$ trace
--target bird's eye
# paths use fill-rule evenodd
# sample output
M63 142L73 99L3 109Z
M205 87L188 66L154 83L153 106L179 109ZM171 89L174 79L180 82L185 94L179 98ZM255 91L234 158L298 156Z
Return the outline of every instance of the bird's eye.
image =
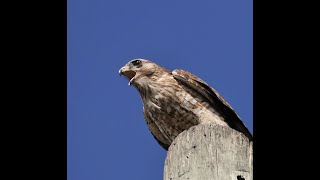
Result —
M139 60L136 60L132 61L132 63L134 66L138 66L141 65L141 61Z

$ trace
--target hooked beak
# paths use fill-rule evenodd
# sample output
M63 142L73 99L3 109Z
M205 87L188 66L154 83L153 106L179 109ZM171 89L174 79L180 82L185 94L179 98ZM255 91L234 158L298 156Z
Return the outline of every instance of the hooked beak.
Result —
M126 76L129 80L129 85L128 83L129 87L132 83L132 80L136 74L136 72L132 70L131 70L126 66L122 67L119 71L119 75L121 76L122 75Z

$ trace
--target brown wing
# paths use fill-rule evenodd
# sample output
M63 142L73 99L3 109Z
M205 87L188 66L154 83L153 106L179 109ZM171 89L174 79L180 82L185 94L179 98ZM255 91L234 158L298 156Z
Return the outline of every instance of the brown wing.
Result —
M210 103L215 105L215 109L219 112L220 112L222 116L224 116L226 121L229 125L232 128L236 129L236 130L241 132L246 136L248 137L251 142L252 140L252 136L250 132L244 124L240 118L232 108L219 93L205 82L196 76L189 72L179 69L175 69L172 73L175 79L179 81L184 85L190 87L205 97Z

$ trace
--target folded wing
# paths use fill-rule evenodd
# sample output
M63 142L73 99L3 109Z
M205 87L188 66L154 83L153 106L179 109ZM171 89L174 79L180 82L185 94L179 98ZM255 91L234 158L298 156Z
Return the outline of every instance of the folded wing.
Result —
M199 93L204 96L211 105L214 105L214 107L225 119L228 125L232 128L243 133L244 135L248 137L251 142L253 138L250 132L244 124L240 118L232 108L220 94L214 89L201 79L189 72L179 69L175 69L172 73L175 79L183 83L180 83L191 88Z

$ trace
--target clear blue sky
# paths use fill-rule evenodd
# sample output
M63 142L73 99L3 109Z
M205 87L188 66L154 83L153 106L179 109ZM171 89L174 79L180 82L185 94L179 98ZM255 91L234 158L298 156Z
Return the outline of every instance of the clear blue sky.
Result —
M68 180L162 180L163 174L163 168L166 152L157 143L147 128L142 111L142 102L136 89L128 85L128 80L118 75L119 68L134 58L145 58L153 61L171 70L179 68L192 72L212 86L225 98L243 120L251 132L253 120L253 65L252 0L203 0L199 1L183 0L68 0L67 24L68 70L68 99L67 165Z

